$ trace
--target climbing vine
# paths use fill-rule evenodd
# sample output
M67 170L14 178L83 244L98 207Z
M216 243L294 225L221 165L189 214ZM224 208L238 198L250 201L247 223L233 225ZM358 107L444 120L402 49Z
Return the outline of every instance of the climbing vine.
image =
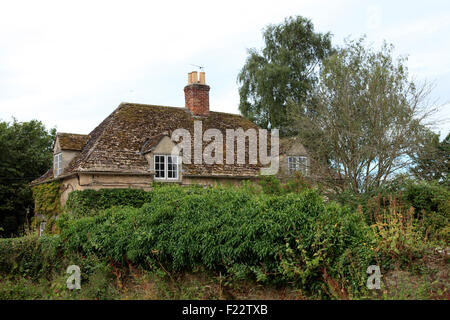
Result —
M38 214L44 215L48 217L56 215L62 212L60 200L61 195L62 191L62 184L59 180L50 182L38 185L32 187L33 198L35 203L35 213Z

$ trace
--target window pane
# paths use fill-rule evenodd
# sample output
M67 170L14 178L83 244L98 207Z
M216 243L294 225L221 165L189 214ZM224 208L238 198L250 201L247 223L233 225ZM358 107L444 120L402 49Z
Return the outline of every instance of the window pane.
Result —
M61 173L62 163L62 154L60 153L55 155L54 156L53 166L54 170L54 175L57 176Z
M164 156L156 156L154 157L155 161L154 163L155 169L155 178L165 178L165 160Z
M289 157L288 158L288 169L290 173L294 173L296 171L301 171L305 176L307 173L307 157L301 156L291 156Z
M58 176L61 172L62 168L62 156L61 152L58 156Z
M289 172L292 172L296 171L297 166L296 159L295 157L288 157L288 168Z
M305 176L307 173L307 157L299 157L299 169Z
M178 165L177 160L178 160L177 156L167 156L168 167L167 176L168 178L173 179L177 179L178 177Z

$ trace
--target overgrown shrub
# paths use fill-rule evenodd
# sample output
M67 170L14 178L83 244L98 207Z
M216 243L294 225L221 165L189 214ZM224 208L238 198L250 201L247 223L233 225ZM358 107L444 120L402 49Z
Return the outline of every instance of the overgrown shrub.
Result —
M36 278L48 275L56 268L60 267L61 257L59 250L60 245L58 236L46 236L38 237L34 235L30 235L25 237L15 238L0 239L0 274L15 274L36 279Z
M376 239L376 247L375 251L377 254L379 263L385 270L395 267L403 267L406 265L411 265L414 259L420 258L424 251L424 241L421 229L423 222L417 219L414 214L414 207L408 209L404 206L398 205L397 200L391 196L389 199L389 208L380 207L380 197L371 200L371 207L374 211L370 213L373 220L372 228Z
M402 199L406 205L409 205L413 207L415 212L415 216L423 222L421 226L423 234L426 238L443 240L448 244L450 241L450 190L448 187L440 185L436 182L421 182L417 183L408 183L402 191Z
M138 189L101 189L99 190L94 190L74 191L70 193L65 207L66 211L70 212L73 218L90 216L94 215L100 211L115 206L129 206L139 208L145 203L150 201L152 193L151 192Z
M423 213L436 212L448 212L450 209L450 193L448 189L444 187L440 186L436 183L424 182L420 182L416 183L407 183L402 191L402 199L408 204L415 208L417 214Z
M91 254L81 255L77 253L63 250L60 239L57 235L36 237L38 236L28 236L17 238L0 239L0 277L1 281L0 290L0 299L17 299L74 298L109 299L115 294L114 283L114 278L109 261L104 257L98 257ZM66 288L66 280L68 276L66 270L69 265L78 265L81 270L82 289L80 296Z
M448 188L431 184L398 184L377 194L348 195L350 205L342 206L334 202L325 203L318 192L302 179L283 185L273 178L264 178L257 184L245 183L243 188L227 187L182 187L175 185L155 185L151 192L129 189L86 190L72 193L68 202L68 210L56 222L61 231L59 236L28 237L0 240L0 275L8 274L38 279L56 272L56 277L63 277L65 269L70 263L81 266L83 282L93 282L89 296L99 298L106 297L114 290L110 285L111 268L136 266L170 273L202 270L223 276L229 281L252 279L264 284L286 285L290 284L308 296L347 298L364 296L367 266L374 264L380 265L384 271L392 267L401 267L422 255L426 239L448 234Z
M405 179L399 179L391 182L380 188L364 194L357 194L347 191L335 196L335 199L339 201L342 205L348 206L354 210L360 209L364 213L367 223L371 224L374 223L374 214L381 212L390 212L392 206L407 213L412 207L414 211L414 216L413 223L417 225L422 233L422 237L426 239L439 240L448 243L450 240L450 190L448 186L440 185L436 182L421 182Z
M141 208L119 207L111 208L96 216L73 220L66 218L60 220L62 231L61 235L67 250L85 255L94 254L118 262L145 265L160 265L173 270L190 270L197 267L204 267L230 275L237 274L252 275L261 282L293 283L308 291L321 296L327 292L323 281L324 277L331 278L341 286L356 292L364 287L365 271L371 260L372 254L370 248L371 240L369 227L365 224L361 215L334 204L326 206L317 192L311 190L279 196L269 196L265 194L250 194L243 189L229 188L216 188L204 189L167 186L153 189L151 200Z
M312 183L299 172L295 172L297 173L282 184L276 177L267 175L268 176L260 176L258 180L256 186L254 183L252 186L246 185L246 187L253 187L254 193L261 192L270 195L279 195L293 193L298 193L304 191L308 189L312 189ZM258 186L260 188L255 188Z
M8 275L0 274L0 300L35 299L65 299L113 299L117 297L118 291L115 285L115 278L110 265L104 262L93 259L86 258L82 260L85 264L74 263L80 266L82 279L81 282L81 290L68 290L66 283L68 275L65 271L65 267L61 269L55 269L50 276L34 278L25 277L17 274ZM90 269L85 268L86 262L89 262ZM68 260L67 263L72 263Z

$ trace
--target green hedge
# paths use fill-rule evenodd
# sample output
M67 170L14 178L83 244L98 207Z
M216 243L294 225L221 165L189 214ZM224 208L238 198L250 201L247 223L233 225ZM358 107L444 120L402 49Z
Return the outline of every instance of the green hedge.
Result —
M370 231L362 216L335 204L325 205L317 192L309 190L302 193L277 196L270 196L263 194L252 194L241 188L216 188L204 189L173 186L154 188L150 201L141 208L110 208L96 216L73 220L66 215L61 220L61 237L68 251L109 258L117 262L129 262L145 266L161 264L172 270L186 270L201 268L223 272L234 277L245 277L252 275L262 282L291 282L317 295L323 295L326 291L324 278L331 277L343 286L350 288L355 292L365 287L366 269L373 257L370 247L373 240Z
M102 189L98 190L94 190L74 191L70 193L65 207L66 211L70 212L73 218L91 216L96 214L100 211L115 206L129 206L139 208L145 203L151 201L152 192L139 189Z
M30 235L24 237L0 239L0 274L6 274L10 275L17 274L27 277L36 278L49 275L53 270L59 266L61 261L59 249L60 245L58 236L45 236L39 237L35 235Z
M80 255L75 252L65 251L59 235L48 236L46 235L39 237L35 235L29 235L24 237L0 239L0 277L19 279L21 277L35 281L50 280L54 277L62 275L66 278L66 270L69 265L79 265L82 271L81 275L83 282L87 280L100 269L107 267L109 262L104 258L102 259L94 255ZM13 277L18 276L18 278Z

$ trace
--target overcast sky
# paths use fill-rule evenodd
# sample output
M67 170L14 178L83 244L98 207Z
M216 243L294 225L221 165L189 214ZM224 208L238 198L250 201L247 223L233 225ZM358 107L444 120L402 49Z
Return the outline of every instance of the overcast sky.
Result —
M366 33L369 41L378 47L384 39L396 46L396 54L409 56L408 66L411 74L419 81L432 81L436 85L431 97L441 105L440 119L450 119L450 0L411 1L311 0L284 1L280 0L229 1L111 1L44 1L0 0L0 119L9 121L14 117L20 121L39 119L49 128L56 127L59 132L89 133L122 102L131 102L184 107L183 89L187 81L187 73L196 69L192 64L205 66L207 84L211 85L210 98L211 110L238 113L239 98L236 77L246 60L248 48L259 48L263 46L262 29L269 24L278 24L289 16L301 15L311 19L317 31L333 33L333 44L341 44L346 36L357 38ZM443 136L449 132L450 124L447 120L434 129Z

